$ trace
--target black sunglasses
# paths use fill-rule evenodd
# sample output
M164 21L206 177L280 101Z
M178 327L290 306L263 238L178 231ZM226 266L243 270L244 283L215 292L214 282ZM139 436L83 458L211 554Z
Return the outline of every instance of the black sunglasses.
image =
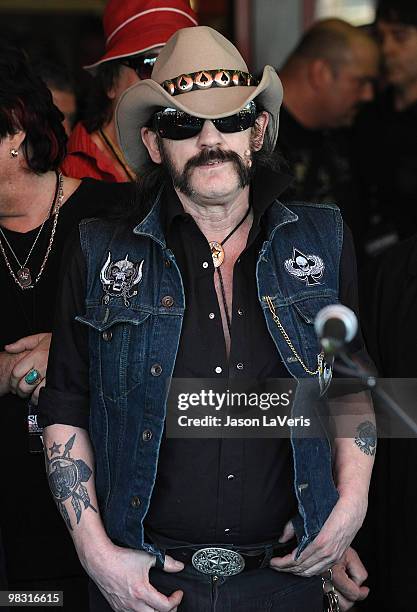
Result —
M198 117L192 116L184 112L171 108L167 108L156 113L153 117L151 124L152 129L158 133L163 138L174 140L182 140L194 137L199 134L206 119ZM256 104L252 101L236 114L221 118L210 119L216 128L216 129L223 133L233 133L243 131L254 126L256 119Z
M147 54L145 55L141 55L124 58L120 63L134 70L141 80L150 79L154 64L159 54Z

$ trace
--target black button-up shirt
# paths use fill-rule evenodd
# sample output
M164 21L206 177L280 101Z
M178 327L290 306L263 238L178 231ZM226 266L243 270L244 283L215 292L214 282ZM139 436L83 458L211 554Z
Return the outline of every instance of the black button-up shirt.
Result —
M295 512L296 505L293 490L293 478L289 439L173 439L164 437L161 445L156 483L144 527L168 538L196 543L220 543L249 544L278 538L284 524ZM227 357L220 309L213 281L214 268L208 242L191 216L186 214L173 189L167 195L165 210L165 231L168 247L173 251L183 279L186 298L186 309L174 374L178 378L213 378L220 377L254 379L281 378L290 376L280 359L273 341L266 327L264 316L258 300L255 273L257 255L264 239L263 213L288 184L287 177L277 176L273 182L258 178L250 195L254 218L247 245L234 266L231 341L229 360Z

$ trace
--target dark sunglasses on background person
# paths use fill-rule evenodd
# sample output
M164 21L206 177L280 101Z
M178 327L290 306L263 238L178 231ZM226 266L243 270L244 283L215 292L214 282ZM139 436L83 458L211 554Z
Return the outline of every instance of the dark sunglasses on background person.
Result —
M150 53L146 54L123 58L120 63L133 69L141 80L150 79L154 64L159 54Z
M174 140L184 140L198 135L207 119L193 116L169 107L156 113L153 117L151 123L151 128L155 131L163 138ZM213 123L217 130L223 133L232 133L244 131L254 126L257 114L255 102L251 101L241 110L237 113L226 117L213 119L209 120Z

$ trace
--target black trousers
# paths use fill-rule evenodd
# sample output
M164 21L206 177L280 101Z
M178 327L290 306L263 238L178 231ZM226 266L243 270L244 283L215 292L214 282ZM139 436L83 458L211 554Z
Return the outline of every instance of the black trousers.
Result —
M179 589L184 591L182 602L178 608L178 612L323 612L323 599L321 581L320 577L302 578L290 574L278 572L269 568L247 571L231 577L220 577L216 580L195 570L192 566L187 565L180 573L168 573L156 568L150 570L150 582L161 593L168 595ZM90 582L90 612L110 612L111 608L94 583Z

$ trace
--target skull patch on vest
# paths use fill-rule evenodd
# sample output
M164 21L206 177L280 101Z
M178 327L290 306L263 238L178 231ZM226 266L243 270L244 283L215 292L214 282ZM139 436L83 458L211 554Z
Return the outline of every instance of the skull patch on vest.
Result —
M325 267L323 261L319 256L310 254L306 255L298 249L293 246L293 251L292 258L285 260L284 264L285 268L288 273L304 283L308 286L316 285L320 284L318 280L322 278Z
M124 259L114 262L111 261L111 254L109 251L107 259L100 273L100 278L105 295L103 299L104 304L108 304L112 298L122 298L126 307L130 306L130 299L138 293L135 287L142 279L142 270L144 261L133 263L128 260L128 253Z

